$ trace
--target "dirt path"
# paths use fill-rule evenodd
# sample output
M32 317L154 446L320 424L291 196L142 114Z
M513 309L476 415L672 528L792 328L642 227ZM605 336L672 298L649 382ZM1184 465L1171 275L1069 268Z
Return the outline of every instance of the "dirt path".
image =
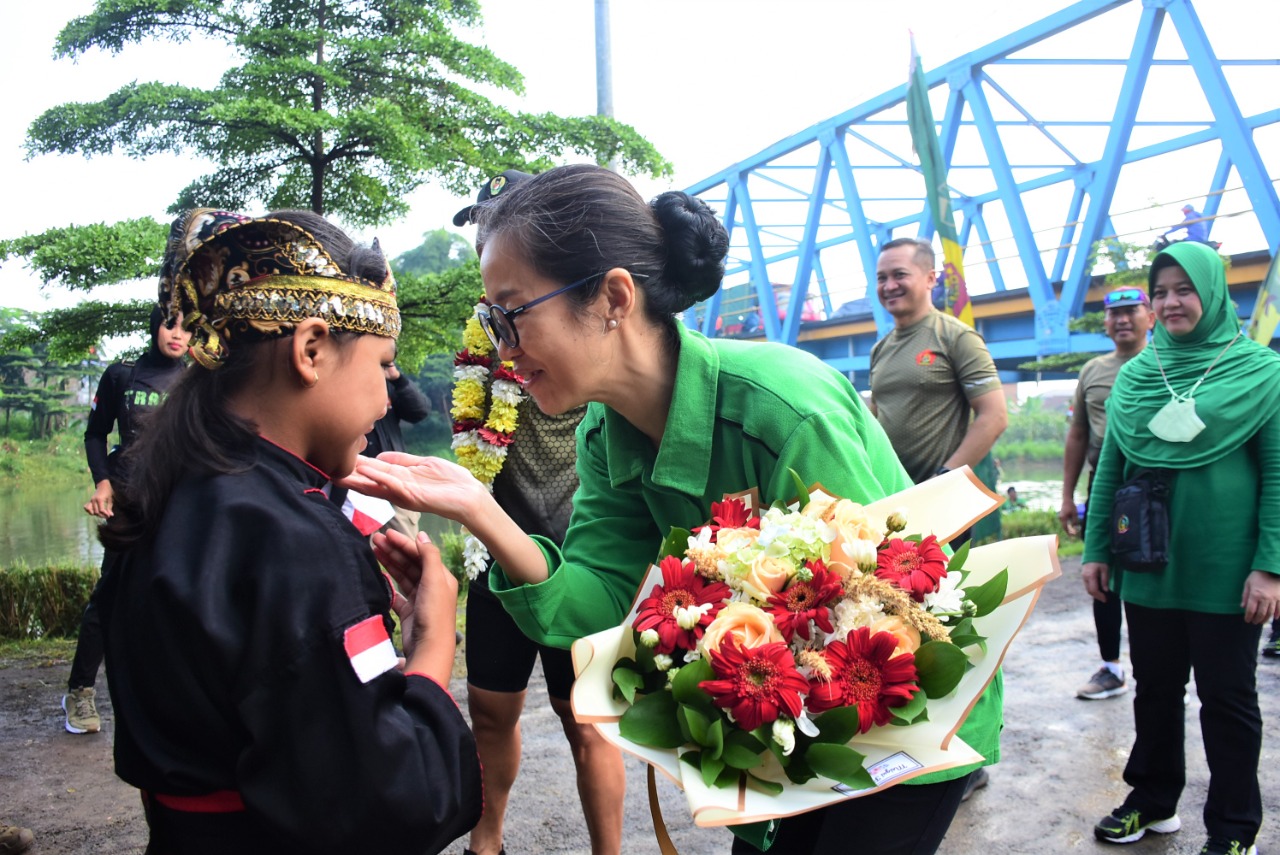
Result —
M1078 562L1067 561L1062 578L1050 584L1007 659L1003 761L991 770L991 785L964 805L941 850L942 855L1117 852L1092 840L1091 824L1123 799L1122 767L1131 741L1131 696L1096 702L1076 701L1073 690L1091 672L1096 656L1090 607L1078 583ZM0 819L34 828L39 855L98 855L142 852L146 833L136 793L113 775L111 753L113 715L103 686L104 733L94 736L71 736L63 731L60 704L68 663L0 663ZM509 806L506 844L509 853L589 853L589 845L578 808L571 760L556 718L549 707L539 674L531 688L524 718L524 765ZM1280 662L1262 659L1258 675L1265 725L1261 778L1267 823L1258 842L1263 852L1280 853ZM1199 706L1193 686L1187 720L1188 784L1181 809L1184 831L1167 837L1151 835L1124 853L1197 853L1205 835L1200 813L1208 781L1197 717ZM659 777L663 811L674 841L683 855L728 852L728 831L692 827L680 791ZM624 853L656 853L644 787L644 766L630 759ZM465 705L465 688L460 677L453 682L454 695ZM448 851L455 855L464 848L457 842Z

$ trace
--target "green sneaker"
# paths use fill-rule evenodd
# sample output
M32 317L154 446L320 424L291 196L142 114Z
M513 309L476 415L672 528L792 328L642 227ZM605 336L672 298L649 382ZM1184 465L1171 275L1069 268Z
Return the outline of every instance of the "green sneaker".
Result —
M1159 833L1170 833L1178 831L1181 827L1181 822L1177 814L1165 819L1154 820L1144 816L1136 809L1121 807L1096 824L1094 830L1096 839L1103 842L1122 844L1135 842L1142 838L1147 831Z
M1215 837L1210 837L1199 851L1201 855L1257 855L1257 848L1254 844L1246 846L1238 841Z
M1272 620L1270 636L1268 640L1262 647L1262 656L1272 658L1280 658L1280 619Z
M101 730L101 722L96 707L95 699L96 693L93 686L69 690L61 702L65 713L65 729L72 734L96 733Z

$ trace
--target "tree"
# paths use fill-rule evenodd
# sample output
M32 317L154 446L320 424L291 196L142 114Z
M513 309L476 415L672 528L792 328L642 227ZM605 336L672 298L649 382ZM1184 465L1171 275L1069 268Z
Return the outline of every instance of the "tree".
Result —
M391 262L393 269L398 276L404 273L419 274L441 273L445 270L463 265L468 260L476 257L469 241L462 236L442 228L424 234L422 244L402 254Z
M11 417L14 412L27 412L30 418L29 435L31 439L42 439L66 427L71 411L70 404L83 378L88 374L100 372L101 368L83 361L78 364L68 364L52 358L43 342L35 342L31 346L9 349L0 356L0 408L4 412L3 435L9 435ZM32 313L11 309L0 309L0 331L6 340L29 329L33 322Z
M210 90L158 82L133 82L98 102L62 104L43 113L28 128L27 155L79 153L87 157L119 151L140 158L164 152L197 155L216 165L182 189L168 211L209 205L238 210L311 209L351 226L373 226L405 215L407 194L431 180L467 197L486 178L510 168L542 171L572 153L619 165L624 171L661 176L672 172L669 163L635 130L606 116L568 117L512 111L484 92L523 94L523 80L515 68L456 34L480 25L479 0L99 0L90 14L69 22L56 39L55 55L72 60L95 47L116 53L135 43L156 39L182 43L195 37L227 44L237 61ZM167 226L152 219L112 225L76 226L0 242L0 260L24 257L44 283L79 289L156 275ZM136 304L105 311L102 305L48 314L37 321L38 335L63 354L101 338L141 329L147 315ZM401 291L415 300L406 339L455 322L455 307L429 284L405 283ZM430 346L406 340L407 350Z

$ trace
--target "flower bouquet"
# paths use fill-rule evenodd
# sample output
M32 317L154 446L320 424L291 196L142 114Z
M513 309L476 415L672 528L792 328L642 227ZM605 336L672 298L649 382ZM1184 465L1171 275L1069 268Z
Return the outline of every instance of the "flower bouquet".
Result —
M754 491L713 504L713 520L695 531L672 531L623 625L575 642L573 706L578 720L593 722L606 738L667 774L685 791L696 825L732 825L796 814L905 781L920 774L982 761L955 733L991 678L1046 581L1059 575L1054 537L1024 538L946 555L941 544L1001 503L965 468L864 506L808 488L796 477L799 500L789 507L760 508Z

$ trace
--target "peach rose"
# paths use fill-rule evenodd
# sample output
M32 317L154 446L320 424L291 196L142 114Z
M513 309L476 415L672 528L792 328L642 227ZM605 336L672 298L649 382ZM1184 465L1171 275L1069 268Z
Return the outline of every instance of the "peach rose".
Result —
M751 649L767 643L784 641L781 634L768 613L758 607L742 602L734 602L726 605L706 628L702 641L706 651L718 651L725 638L734 638L742 649Z
M860 530L852 527L845 527L832 523L837 533L836 538L831 545L830 562L858 568L863 572L870 572L875 569L877 561L877 547L878 541L874 542L859 537Z
M801 512L803 516L826 521L830 519L830 513L832 508L838 500L833 497L823 495L819 495L810 498L810 500Z
M782 590L796 571L792 563L785 559L761 554L755 558L743 580L743 585L752 596L759 600L764 601L774 594Z
M870 541L876 547L885 539L885 526L874 523L865 508L857 503L842 499L835 503L827 521L850 534L854 539Z
M755 529L743 528L722 529L717 532L716 547L722 555L728 556L739 552L753 545L759 536L759 531Z
M893 655L897 656L903 653L914 653L919 647L921 643L921 637L919 631L905 622L899 616L887 615L871 623L869 628L872 635L878 632L888 632L897 637L898 643Z

